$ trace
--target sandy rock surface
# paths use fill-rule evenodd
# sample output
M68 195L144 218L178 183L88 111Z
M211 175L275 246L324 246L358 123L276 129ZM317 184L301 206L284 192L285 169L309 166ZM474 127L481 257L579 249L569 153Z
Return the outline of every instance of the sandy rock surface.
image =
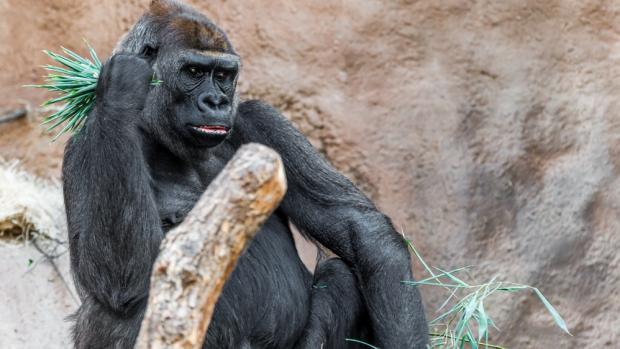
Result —
M3 299L0 303L0 348L11 349L39 349L43 348L58 349L71 348L71 343L69 333L71 324L66 317L77 309L78 299L69 289L52 264L39 253L32 245L22 246L0 242L0 295ZM55 265L63 270L63 276L67 282L72 282L67 273L69 266L68 253L54 260Z
M616 348L620 342L620 187L620 106L620 1L405 1L264 1L207 1L189 1L205 11L228 32L245 64L240 86L245 95L264 98L282 109L329 159L365 190L394 221L395 225L415 241L430 264L447 268L477 264L486 276L503 275L509 280L538 286L566 318L574 337L562 334L532 295L501 297L488 306L502 331L491 338L511 348ZM0 106L35 105L45 97L42 92L23 89L19 86L37 81L42 72L37 66L48 62L40 50L65 46L84 53L83 37L105 58L120 35L134 22L149 1L0 0ZM26 166L37 173L58 176L62 140L50 148L40 141L41 130L24 124L0 125L0 155L23 158ZM434 292L425 292L427 304L439 304Z

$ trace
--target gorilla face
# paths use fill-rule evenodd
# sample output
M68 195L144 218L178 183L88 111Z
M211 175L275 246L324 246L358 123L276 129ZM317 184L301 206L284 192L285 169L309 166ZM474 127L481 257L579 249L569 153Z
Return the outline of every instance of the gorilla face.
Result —
M173 104L170 117L175 120L172 131L177 133L185 142L197 147L212 147L222 142L231 130L236 112L236 100L235 91L240 62L238 56L215 51L190 49L178 52L174 56L172 65L175 77L169 77L177 83L173 88Z
M157 76L164 83L153 88L149 94L143 113L143 130L160 143L179 155L195 153L192 149L202 149L217 146L230 134L237 108L236 84L241 64L239 56L235 53L224 32L203 15L177 2L160 0L152 3L150 11L139 20L118 46L117 51L127 51L142 56L150 62Z

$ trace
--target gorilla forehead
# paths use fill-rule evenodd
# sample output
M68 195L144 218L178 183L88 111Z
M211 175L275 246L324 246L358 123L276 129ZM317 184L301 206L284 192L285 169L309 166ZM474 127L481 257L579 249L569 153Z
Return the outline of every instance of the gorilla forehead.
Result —
M122 40L117 47L116 51L127 51L139 54L145 44L155 47L172 46L171 48L189 48L204 51L222 52L236 55L234 50L224 31L215 25L208 17L189 6L174 0L153 0L149 9L138 21Z

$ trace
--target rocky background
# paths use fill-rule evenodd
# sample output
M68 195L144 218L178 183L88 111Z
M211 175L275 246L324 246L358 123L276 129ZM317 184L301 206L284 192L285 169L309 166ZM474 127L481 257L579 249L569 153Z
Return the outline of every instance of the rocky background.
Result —
M484 280L494 276L539 287L565 318L574 336L563 335L532 294L501 296L487 306L502 331L494 333L491 340L511 348L617 348L620 344L620 234L620 103L620 1L582 0L435 1L377 0L284 1L190 0L226 30L245 62L240 86L246 96L261 97L278 106L340 170L349 176L392 217L397 228L413 240L430 264L447 268L476 264ZM0 125L0 156L21 159L25 168L41 176L58 177L63 140L51 146L37 125L41 118L35 108L46 95L20 86L41 81L41 64L50 63L40 51L64 46L85 53L83 39L87 39L104 58L146 7L149 0L0 0L0 108L28 107L28 119ZM61 321L71 305L56 306L52 317L39 288L49 280L32 278L24 263L11 268L0 267L0 278L14 280L9 286L0 286L0 303L15 302L11 297L29 297L30 309L12 312L20 316L8 342L0 332L0 348L42 347L66 346L66 324ZM434 290L423 290L430 317L441 299ZM58 343L51 343L45 331L57 334ZM13 331L3 318L3 332Z

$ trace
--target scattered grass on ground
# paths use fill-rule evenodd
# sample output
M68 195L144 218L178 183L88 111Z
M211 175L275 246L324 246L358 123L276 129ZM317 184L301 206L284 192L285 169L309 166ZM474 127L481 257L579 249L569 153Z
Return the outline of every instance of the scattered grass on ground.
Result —
M499 330L485 307L485 301L491 297L500 293L513 293L523 291L531 291L536 295L553 319L556 325L565 332L570 335L568 328L564 320L538 288L517 283L500 281L496 275L485 282L467 282L461 275L466 272L470 276L474 268L470 266L447 270L429 266L424 260L411 241L406 240L411 251L429 275L425 278L417 281L401 281L405 284L415 286L425 286L436 287L445 291L448 296L436 311L440 314L429 323L430 328L431 348L444 348L448 349L459 348L470 348L474 349L483 348L506 349L502 346L488 343L489 331L493 329Z

